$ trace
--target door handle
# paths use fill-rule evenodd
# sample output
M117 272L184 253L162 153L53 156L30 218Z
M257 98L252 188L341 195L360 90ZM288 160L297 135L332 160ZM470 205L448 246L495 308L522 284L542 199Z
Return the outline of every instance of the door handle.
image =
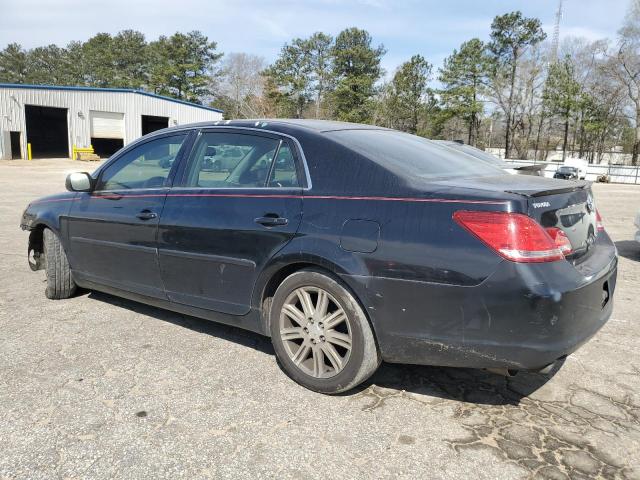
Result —
M142 220L148 220L153 219L157 217L156 213L149 210L144 210L142 211L136 215L136 217Z
M288 224L288 219L281 217L273 215L267 215L263 217L259 217L254 220L257 223L267 227L279 226L283 226Z

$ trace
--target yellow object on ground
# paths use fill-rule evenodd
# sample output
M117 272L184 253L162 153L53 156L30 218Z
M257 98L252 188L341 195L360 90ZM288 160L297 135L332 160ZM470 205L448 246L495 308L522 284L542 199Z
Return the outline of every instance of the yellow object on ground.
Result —
M73 160L77 160L79 156L79 154L94 154L94 150L91 144L89 147L77 147L74 143L73 145L72 154L72 158Z

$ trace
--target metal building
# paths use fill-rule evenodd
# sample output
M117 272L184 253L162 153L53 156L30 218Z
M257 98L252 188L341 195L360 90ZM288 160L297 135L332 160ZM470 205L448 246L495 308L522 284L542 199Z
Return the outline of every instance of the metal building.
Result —
M222 111L183 101L131 89L0 84L0 159L27 158L29 145L33 158L44 157L72 157L73 147L82 148L93 147L95 153L103 157L109 156L120 148L143 135L159 129L182 124L201 121L222 120Z

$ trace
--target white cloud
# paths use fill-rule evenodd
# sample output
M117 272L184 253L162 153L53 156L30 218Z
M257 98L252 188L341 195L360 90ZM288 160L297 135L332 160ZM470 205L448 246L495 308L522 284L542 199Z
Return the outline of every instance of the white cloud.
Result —
M567 26L561 29L560 38L573 37L583 38L591 42L599 40L610 37L606 32L599 30L586 27L578 26Z

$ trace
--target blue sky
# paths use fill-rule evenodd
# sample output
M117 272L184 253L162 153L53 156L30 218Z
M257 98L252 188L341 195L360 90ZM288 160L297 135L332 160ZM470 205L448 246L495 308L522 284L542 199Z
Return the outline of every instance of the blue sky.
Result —
M72 40L84 40L100 31L114 33L120 30L130 28L142 31L150 39L177 31L200 30L216 41L223 52L248 52L263 56L269 61L273 60L284 43L296 36L307 36L317 30L335 34L344 28L354 26L367 29L377 43L383 43L388 51L382 65L390 72L413 54L420 53L437 66L462 42L475 36L486 39L494 16L518 9L526 15L540 18L548 35L552 32L557 0L339 0L224 0L153 0L0 0L0 48L11 42L17 42L26 47L55 43L60 45ZM605 37L614 38L628 7L629 0L565 0L564 15L561 27L561 36L574 35L593 40Z

